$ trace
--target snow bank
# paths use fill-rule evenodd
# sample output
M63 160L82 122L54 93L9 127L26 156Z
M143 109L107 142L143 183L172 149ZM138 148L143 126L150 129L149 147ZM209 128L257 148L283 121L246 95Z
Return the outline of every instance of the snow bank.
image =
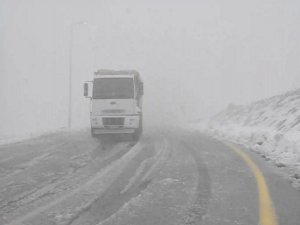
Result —
M213 117L209 120L198 124L197 128L207 133L219 138L226 139L245 146L262 155L266 160L274 163L279 167L286 167L289 175L292 180L299 184L300 176L300 89L282 95L276 96L266 99L244 106L229 105L226 109Z
M69 128L62 127L60 128L49 130L43 130L35 133L33 132L27 134L21 135L17 137L13 137L7 138L9 137L3 137L5 138L0 137L0 147L6 145L11 144L22 143L27 141L31 142L30 141L39 139L51 136L52 135L72 134L79 132L88 132L89 130L90 129L86 127L67 129Z

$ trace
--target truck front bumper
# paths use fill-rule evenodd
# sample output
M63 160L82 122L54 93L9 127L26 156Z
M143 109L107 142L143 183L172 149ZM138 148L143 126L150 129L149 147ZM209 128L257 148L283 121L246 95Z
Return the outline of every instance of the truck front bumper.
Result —
M114 129L92 128L93 129L93 133L96 134L131 134L135 132L135 129Z
M134 133L137 128L138 130L140 123L140 116L139 114L135 114L133 115L113 116L95 116L91 117L91 127L93 130L95 134L116 133Z

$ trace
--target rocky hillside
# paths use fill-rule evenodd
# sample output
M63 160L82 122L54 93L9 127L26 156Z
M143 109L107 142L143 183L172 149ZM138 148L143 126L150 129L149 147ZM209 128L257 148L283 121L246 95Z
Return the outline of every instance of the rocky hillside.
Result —
M277 96L267 99L256 102L246 106L239 106L231 105L225 110L212 118L212 122L222 126L235 124L244 127L259 127L263 129L273 130L275 132L283 134L289 132L300 132L300 88L298 90L286 93L286 94Z
M242 106L230 105L223 111L211 118L207 123L199 125L202 130L212 135L244 145L262 155L268 161L272 162L277 166L287 169L289 177L299 186L300 174L300 89L285 94L276 96L255 102L249 105Z

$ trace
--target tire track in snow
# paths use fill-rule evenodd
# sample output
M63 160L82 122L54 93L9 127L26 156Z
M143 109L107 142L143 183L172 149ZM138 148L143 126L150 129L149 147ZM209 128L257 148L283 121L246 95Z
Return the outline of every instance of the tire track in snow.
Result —
M54 156L58 151L49 153L49 152L35 158L28 162L23 163L28 166L21 171L17 171L14 175L17 177L6 177L5 179L1 179L1 195L3 197L0 203L1 214L9 212L11 207L12 209L17 206L19 207L23 205L27 204L33 201L41 196L49 194L49 191L54 190L54 187L59 184L64 182L64 178L74 174L75 171L65 171L62 173L53 173L53 176L48 177L50 178L45 177L48 174L40 174L40 177L44 177L43 181L36 184L33 180L28 180L30 173L26 169L30 168L31 170L40 172L38 170L32 167L41 163L46 160L49 161L49 157L46 156ZM21 183L24 186L15 190L12 188L20 186ZM17 193L19 189L23 192ZM19 174L23 172L26 174ZM36 178L37 176L35 173L34 175ZM13 195L13 197L9 196Z
M211 196L210 177L207 168L200 155L199 150L199 146L192 145L193 139L190 138L185 136L184 140L179 143L188 150L194 160L197 169L198 177L197 185L194 199L187 211L180 224L186 224L191 225L202 224L202 217L206 214ZM194 139L197 138L194 134Z
M56 198L47 204L34 209L30 212L18 218L13 220L6 224L11 225L15 225L22 224L22 222L29 220L37 216L43 212L47 211L54 207L61 204L66 201L73 200L77 197L81 195L90 194L92 197L94 193L98 191L102 191L106 188L108 184L112 182L116 177L123 169L126 165L142 148L139 143L128 152L120 158L113 162L109 165L103 169L98 172L84 184L80 186L75 189L71 190L66 194L64 196L60 196L60 198ZM104 180L107 182L100 182ZM113 174L115 176L109 176Z
M85 167L77 169L71 168L75 165L68 165L67 168L69 168L66 173L61 174L50 179L51 180L47 179L45 183L32 184L32 188L27 191L22 193L18 195L7 198L7 200L3 199L1 203L2 207L1 210L2 218L4 215L7 219L6 221L11 220L19 215L26 214L33 210L39 206L45 205L45 201L53 201L53 198L58 198L64 194L62 193L68 192L78 187L91 178L94 174L102 169L108 165L115 160L121 157L128 151L130 146L119 143L117 143L110 149L104 150L100 148L100 146L87 152L92 160L91 162L87 162L87 165ZM79 160L82 161L82 159L77 157L79 155L75 155L72 157L75 161ZM0 216L0 224L3 219L2 220ZM24 183L24 187L27 185Z
M98 223L98 225L137 224L135 225L144 224L150 225L157 224L176 224L186 213L186 209L191 203L192 205L196 189L198 174L197 169L192 156L187 150L183 149L180 143L180 137L176 136L171 139L172 135L168 132L166 135L162 135L167 149L164 151L158 151L156 156L154 156L156 165L152 164L148 167L147 171L141 174L141 169L137 169L136 174L132 177L133 181L129 188L122 189L122 192L129 190L129 192L134 190L140 183L143 184L143 180L147 182L150 180L151 182L147 184L146 188L137 193L118 210L106 219ZM90 225L95 225L95 222L86 223L83 219L81 224ZM140 167L146 167L141 164ZM80 225L78 223L71 225ZM101 211L98 207L98 212ZM152 160L150 157L148 160Z
M157 141L154 148L150 153L149 147L143 150L147 152L139 155L132 160L130 164L107 190L97 199L68 223L66 225L96 224L100 223L101 224L112 216L121 209L126 204L140 194L150 183L156 174L163 166L163 161L168 158L170 151L165 140L164 139L162 145L157 145Z

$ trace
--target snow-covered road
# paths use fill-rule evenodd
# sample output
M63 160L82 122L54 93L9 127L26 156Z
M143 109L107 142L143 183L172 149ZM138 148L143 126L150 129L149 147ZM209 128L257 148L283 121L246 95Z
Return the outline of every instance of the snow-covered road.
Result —
M100 140L96 138L91 138L89 132L62 133L50 135L24 142L0 147L0 224L15 225L89 225L168 224L223 224L258 224L259 217L258 208L258 196L254 177L249 168L237 155L222 143L204 136L195 131L169 129L145 133L137 144L123 138L120 142L109 138ZM279 224L292 225L297 225L300 220L300 199L299 192L292 188L278 171L250 152L247 152L264 173L276 211Z

